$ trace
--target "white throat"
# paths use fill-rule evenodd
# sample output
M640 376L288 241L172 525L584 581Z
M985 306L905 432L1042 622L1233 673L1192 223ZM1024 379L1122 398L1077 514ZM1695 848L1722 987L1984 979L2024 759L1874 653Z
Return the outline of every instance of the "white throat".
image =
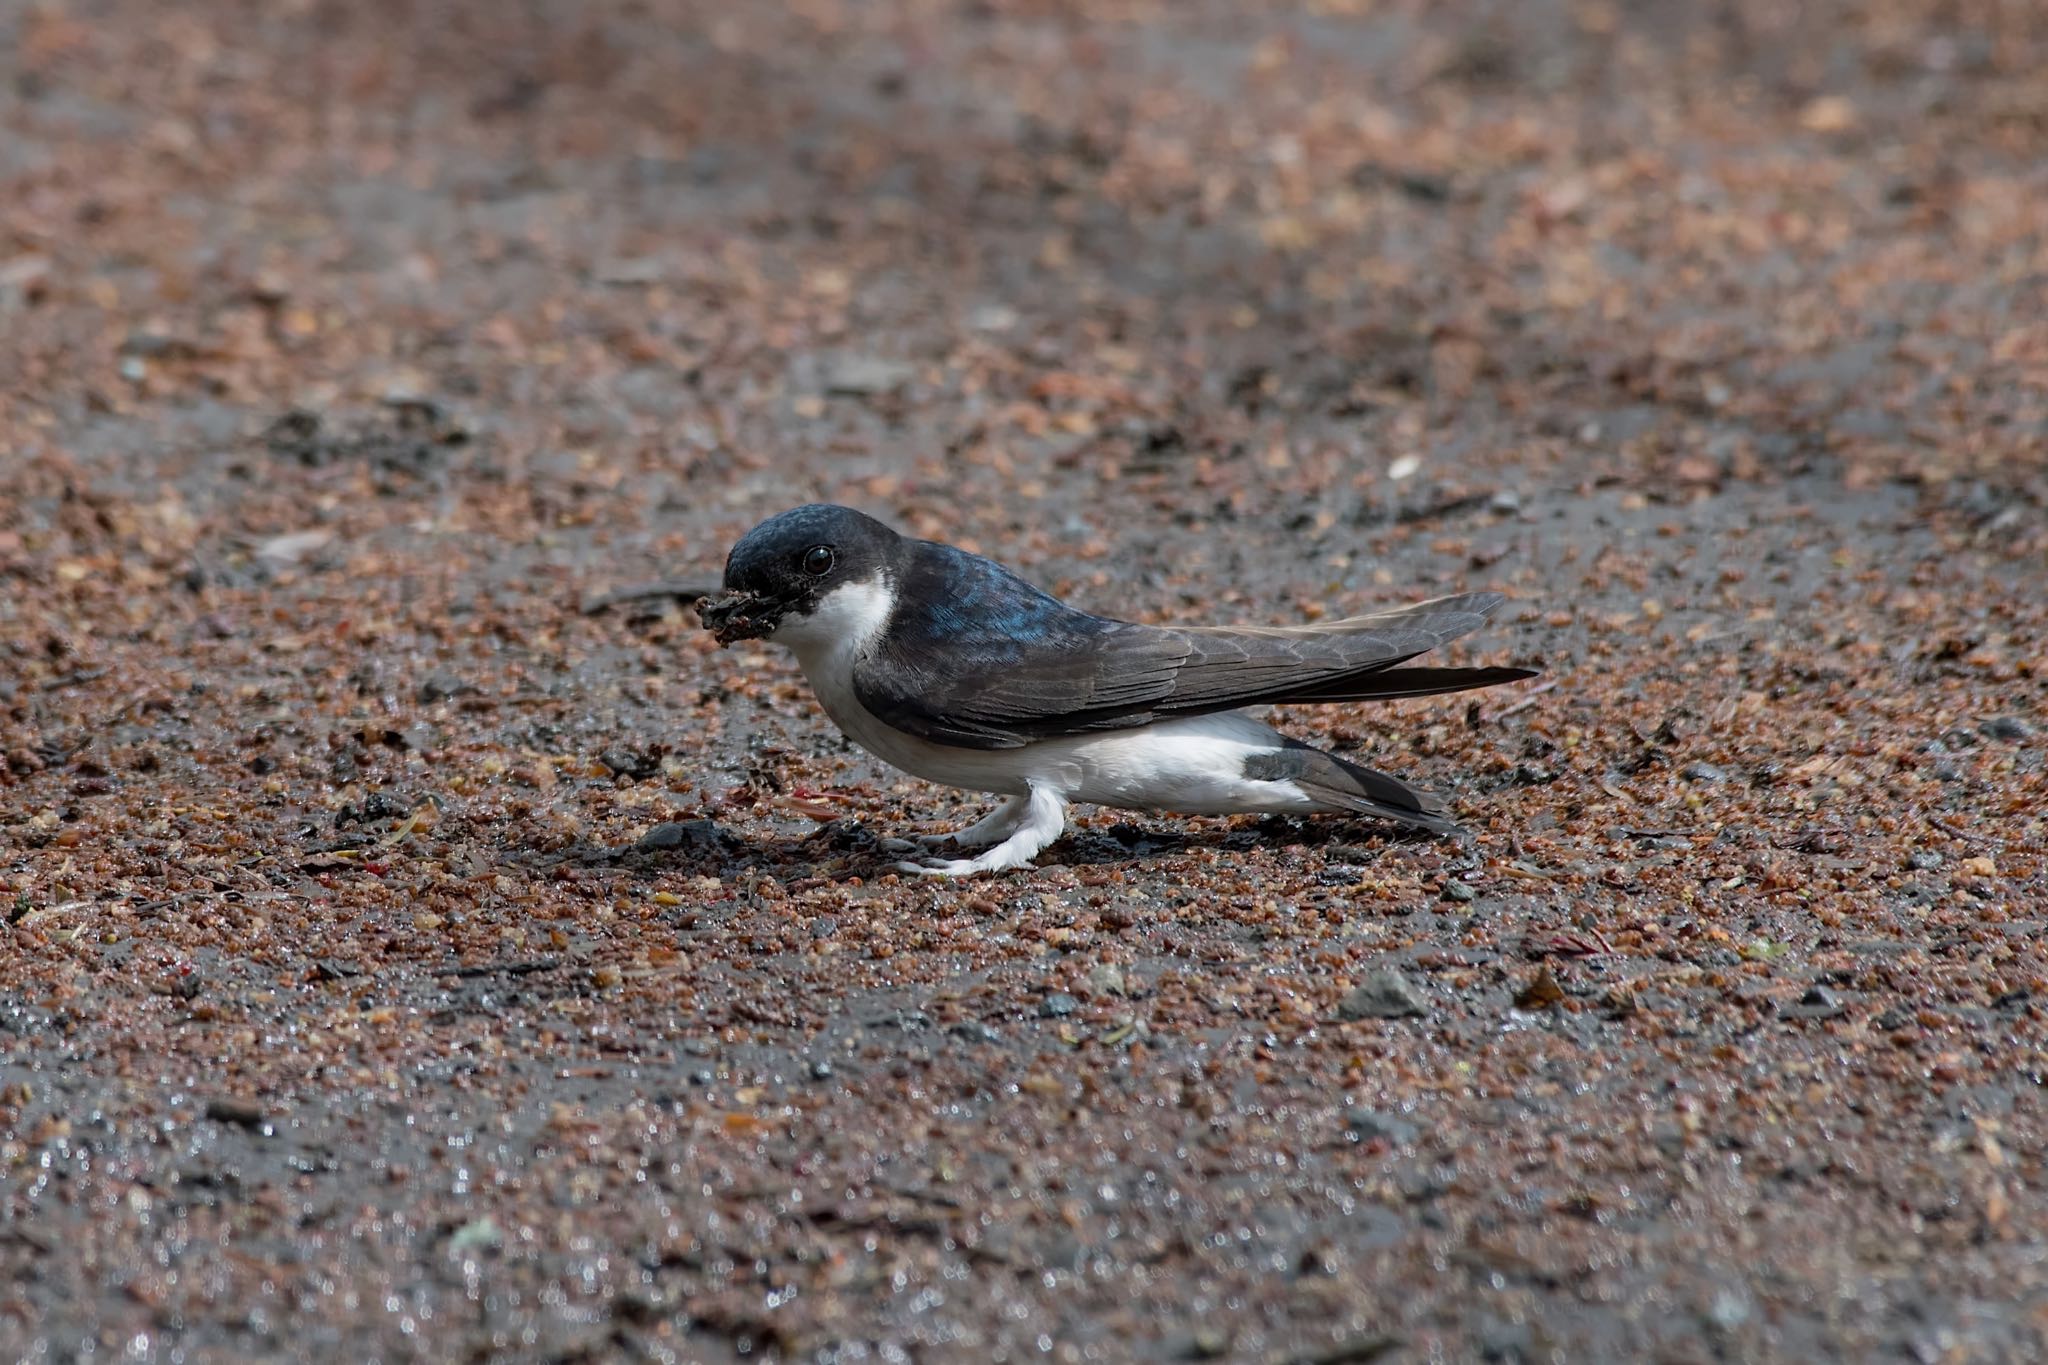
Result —
M857 696L854 680L855 667L876 645L894 609L895 593L885 577L843 584L824 595L809 616L785 618L768 639L791 649L823 709L842 732L886 761L908 767L897 748L910 737L899 735L868 712Z
M870 651L886 626L895 604L895 594L887 579L879 575L871 579L845 583L824 594L813 611L806 616L785 616L767 640L791 648L806 672L816 680L815 666L835 658L841 669L849 669L854 660Z

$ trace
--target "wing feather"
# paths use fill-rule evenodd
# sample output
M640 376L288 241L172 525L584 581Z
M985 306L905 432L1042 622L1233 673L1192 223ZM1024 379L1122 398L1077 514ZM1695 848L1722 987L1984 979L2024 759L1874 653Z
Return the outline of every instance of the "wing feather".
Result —
M899 587L899 601L920 604L891 622L880 649L855 667L854 686L862 704L886 723L933 742L978 749L1013 748L1044 738L1145 725L1156 720L1276 703L1416 696L1486 686L1531 675L1514 668L1398 668L1400 664L1477 628L1502 600L1497 593L1463 594L1369 615L1298 627L1164 628L1100 618L1064 605L987 560L942 546L925 545Z

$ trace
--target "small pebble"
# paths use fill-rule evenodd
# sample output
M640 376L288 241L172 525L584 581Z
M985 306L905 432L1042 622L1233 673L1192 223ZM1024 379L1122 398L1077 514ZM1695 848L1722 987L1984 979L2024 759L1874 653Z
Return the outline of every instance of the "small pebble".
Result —
M420 704L431 704L478 690L450 674L436 673L429 676L421 685L416 694Z
M234 1097L218 1097L208 1101L205 1108L206 1117L216 1121L246 1128L257 1129L265 1126L266 1115L262 1106L255 1101Z
M1516 993L1513 1001L1515 1008L1529 1012L1553 1008L1562 1003L1567 996L1547 962L1529 983Z
M1978 728L1989 739L2014 743L2023 742L2032 736L2032 729L2025 721L2013 716L1996 716L1983 721Z
M452 1233L447 1244L450 1251L458 1253L501 1246L504 1240L503 1231L492 1218L485 1216L466 1223Z
M1731 779L1727 771L1715 764L1700 762L1686 765L1681 771L1681 776L1690 781L1706 784L1717 784L1726 782Z
M1844 1005L1837 995L1823 986L1816 984L1808 987L1799 1000L1784 1011L1786 1017L1806 1019L1827 1019L1837 1017L1844 1012Z
M1915 871L1932 871L1941 868L1944 863L1944 858L1939 852L1928 850L1916 850L1909 855L1906 861L1909 869Z
M658 757L621 747L614 747L601 751L598 762L614 774L639 779L649 777L659 772L660 766Z
M652 827L633 845L636 851L648 852L671 850L687 845L699 847L714 847L720 843L720 835L714 822L702 819L683 822L663 822Z
M1093 992L1105 995L1123 995L1126 989L1126 980L1122 969L1114 964L1102 963L1095 966L1088 972L1088 983Z
M1424 1015L1429 1011L1428 1001L1416 986L1397 968L1385 967L1375 971L1360 985L1351 991L1339 1005L1339 1017L1350 1020L1373 1018L1386 1019Z
M1469 903L1476 899L1477 891L1468 883L1452 879L1444 884L1441 893L1443 899L1451 902Z
M1747 1297L1736 1290L1724 1289L1716 1293L1705 1315L1709 1323L1714 1327L1724 1331L1732 1331L1747 1322L1751 1315L1751 1308Z
M1348 1133L1356 1140L1364 1142L1383 1140L1398 1146L1413 1141L1421 1134L1417 1125L1403 1118L1365 1107L1353 1107L1345 1111L1345 1122Z
M1042 1017L1053 1018L1064 1018L1075 1014L1080 1007L1078 999L1067 992L1055 992L1045 996L1040 1005L1039 1012Z
M850 355L837 358L827 366L824 382L826 393L836 396L861 397L889 392L901 387L915 377L916 369L911 365L879 357L863 355Z
M822 1080L831 1078L835 1072L830 1060L820 1058L812 1060L809 1066L809 1073L813 1079Z

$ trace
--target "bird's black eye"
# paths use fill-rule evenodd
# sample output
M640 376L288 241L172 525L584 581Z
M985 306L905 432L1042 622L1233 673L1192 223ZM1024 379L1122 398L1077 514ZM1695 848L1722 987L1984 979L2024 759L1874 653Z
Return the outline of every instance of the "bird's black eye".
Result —
M830 571L835 562L835 553L829 546L813 546L805 552L801 561L801 566L804 572L812 576L822 576Z

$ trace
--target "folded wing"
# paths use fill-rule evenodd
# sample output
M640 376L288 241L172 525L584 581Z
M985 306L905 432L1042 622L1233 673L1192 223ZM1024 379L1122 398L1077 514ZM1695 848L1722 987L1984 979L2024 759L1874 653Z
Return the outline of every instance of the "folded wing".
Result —
M1017 748L1034 740L1139 726L1163 719L1269 704L1408 697L1466 690L1533 676L1531 669L1400 667L1403 662L1476 629L1503 599L1496 593L1461 594L1380 613L1307 626L1271 628L1162 628L1096 618L1033 591L1029 604L1014 611L1016 630L954 642L962 648L892 630L895 643L855 667L855 689L865 707L889 724L933 742L979 749Z

